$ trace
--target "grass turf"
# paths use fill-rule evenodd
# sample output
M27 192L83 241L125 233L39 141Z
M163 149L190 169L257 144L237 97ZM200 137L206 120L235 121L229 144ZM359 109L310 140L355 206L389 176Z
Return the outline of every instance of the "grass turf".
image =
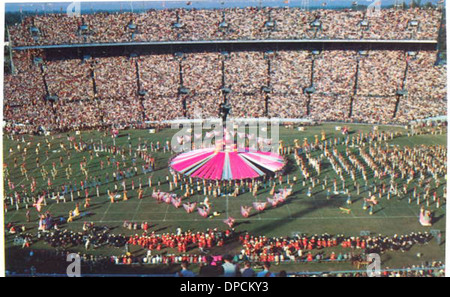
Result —
M80 182L82 174L78 166L84 155L87 159L89 175L101 177L100 197L95 197L95 189L90 190L91 207L85 211L81 206L81 212L88 212L85 216L62 226L74 230L80 230L84 221L91 221L98 225L107 225L115 229L113 233L129 234L140 233L122 228L123 220L141 223L143 220L149 222L152 230L159 232L173 232L179 227L185 230L203 231L207 228L227 229L223 221L229 215L236 218L236 231L241 232L247 231L253 234L271 236L289 236L294 233L319 234L323 233L353 235L358 236L362 230L386 235L405 234L415 231L430 231L430 228L422 227L418 222L419 206L414 202L409 205L406 198L387 201L384 196L372 217L362 209L362 199L368 195L362 185L360 197L352 190L351 214L343 214L338 207L346 207L347 195L334 195L328 200L321 186L315 188L312 197L306 197L307 187L300 185L301 174L290 155L292 165L288 176L297 176L299 180L294 187L294 192L287 202L273 209L244 218L240 214L240 205L249 205L256 200L262 201L269 197L269 188L259 190L257 198L248 193L235 197L210 198L213 211L221 212L221 216L211 219L204 219L195 213L187 214L183 208L177 209L170 205L157 203L151 196L152 189L147 186L147 175L141 174L140 165L144 160L137 159L139 175L132 178L137 186L140 177L144 186L144 200L138 200L136 191L128 190L129 200L111 204L106 194L107 189L113 189L114 185L111 181L113 168L106 165L107 153L101 153L90 161L88 152L72 153L70 162L59 146L60 141L68 147L65 133L47 137L51 145L47 162L45 155L45 136L24 136L25 142L30 142L25 164L30 178L35 176L39 189L46 189L47 182L36 169L35 160L37 156L50 173L52 162L55 162L59 174L53 185L58 185L67 182L64 169L68 162L72 164L73 176L70 180ZM383 266L398 267L419 263L425 260L444 260L444 244L439 246L433 241L430 245L414 248L408 253L388 253L382 256ZM148 130L122 131L116 141L116 145L128 148L129 142L136 148L140 140L155 143L159 140L162 144L171 139L176 130L166 129L154 134L149 134ZM17 187L23 184L28 186L30 182L22 176L19 168L23 161L16 148L18 142L4 138L4 161L8 166L11 179ZM294 139L314 141L314 135L319 135L323 129L329 137L342 137L333 124L326 124L321 126L309 127L304 132L280 127L280 138L287 144L293 144ZM389 142L393 145L405 146L422 145L446 145L446 134L438 135L401 136ZM153 186L160 180L162 191L169 191L169 186L166 179L168 172L167 164L171 153L155 152L156 169L153 173ZM31 209L32 223L26 223L24 207L18 211L10 207L5 216L5 223L24 224L34 233L37 229L37 211ZM74 210L76 202L83 204L84 199L80 197L77 201L56 204L53 200L42 209L56 216L67 216L70 210ZM289 271L303 270L325 270L348 269L350 264L324 264L309 264L306 269L302 264L287 265ZM102 140L106 144L112 144L112 138L99 131L84 131L79 135L85 142ZM433 204L430 208L435 211L435 221L432 229L439 229L443 232L445 228L445 206L437 210ZM123 255L123 249L104 247L88 253L108 255ZM336 176L329 163L325 162L320 179L327 175L330 180ZM370 132L373 127L369 125L348 125L352 132ZM407 133L404 127L380 126L379 130ZM39 241L31 247L35 249L48 249L47 245ZM213 252L238 251L239 245L222 250L218 249ZM193 195L189 201L203 201L204 195ZM12 248L12 236L8 235L6 239L7 250ZM110 184L104 184L105 172L110 172ZM145 252L137 247L132 247L132 252L137 255ZM36 155L35 148L38 142L42 143L39 155ZM59 160L62 155L64 159L64 165L60 169ZM416 256L417 251L423 253L424 257L419 260ZM100 169L100 159L105 162L105 170ZM131 166L131 158L126 158L127 167ZM75 247L73 251L82 251L84 247ZM17 158L18 167L14 169L14 158ZM14 148L14 154L9 154L9 147ZM131 179L127 179L127 186L131 188ZM438 196L442 194L442 185L438 190ZM372 176L369 180L369 186L373 183ZM179 189L174 193L183 194ZM122 182L117 182L120 189Z

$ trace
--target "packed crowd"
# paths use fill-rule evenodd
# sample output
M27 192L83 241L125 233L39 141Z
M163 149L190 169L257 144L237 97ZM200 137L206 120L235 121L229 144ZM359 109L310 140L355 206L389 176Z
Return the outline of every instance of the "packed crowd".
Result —
M153 121L162 121L177 118L183 116L183 111L182 104L178 97L178 90L180 86L180 77L179 60L173 55L159 54L155 55L143 56L138 59L140 90L145 93L143 97L143 107L145 111L146 120Z
M270 83L273 92L270 96L268 107L269 116L273 117L288 118L301 118L305 117L307 112L306 105L307 98L303 92L303 88L307 87L311 84L310 80L311 74L311 54L305 51L279 51L271 60L271 72Z
M48 90L50 94L57 94L60 99L65 101L68 100L80 100L93 98L94 94L93 83L91 76L91 67L87 62L76 59L69 59L67 60L60 60L54 61L50 60L45 63L45 67L43 67L45 79L48 86Z
M9 28L14 46L61 44L151 41L195 40L284 39L386 39L403 40L407 39L430 40L437 40L441 11L435 8L381 9L379 14L367 15L362 11L350 9L337 10L323 9L308 11L297 8L268 8L246 7L248 8L230 8L217 10L199 9L177 9L151 10L141 13L122 12L85 14L77 17L54 13L27 17L20 23Z
M190 94L185 96L186 103L187 117L192 118L196 117L195 112L201 111L202 116L206 118L218 116L218 105L221 101L222 96L220 90L222 87L222 58L220 54L207 52L205 53L195 53L184 54L182 59L183 79L183 86L189 90Z
M265 110L264 96L261 90L262 87L267 85L267 63L264 59L264 54L261 52L232 52L227 60L225 60L225 80L227 87L231 88L232 92L229 99L232 109L232 113L233 117L251 117L255 118L264 116Z
M336 50L315 53L308 51L254 51L185 53L144 55L137 57L120 56L65 60L47 60L40 51L16 52L14 58L17 74L5 76L5 102L4 117L11 129L22 133L34 131L40 126L50 130L62 130L117 125L124 126L151 121L165 121L183 117L194 118L196 112L201 111L204 118L218 116L219 104L226 98L232 107L231 117L254 117L307 118L317 121L349 121L369 123L407 123L413 120L446 114L446 66L436 65L436 51L423 51L415 53L399 51L375 51L361 52ZM47 101L47 95L60 98L55 102ZM36 57L44 57L42 61L36 63ZM230 93L223 93L222 87L229 89ZM402 96L397 93L402 90L407 91Z

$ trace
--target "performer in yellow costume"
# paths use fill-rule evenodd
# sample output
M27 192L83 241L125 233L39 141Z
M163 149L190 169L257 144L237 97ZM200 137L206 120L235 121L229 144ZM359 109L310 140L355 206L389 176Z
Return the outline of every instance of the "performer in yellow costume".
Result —
M114 193L112 192L109 193L110 201L112 203L114 203L115 202Z
M67 221L68 223L73 221L72 211L69 211L69 217Z
M73 212L73 216L76 217L80 215L79 206L79 204L77 203L74 211Z

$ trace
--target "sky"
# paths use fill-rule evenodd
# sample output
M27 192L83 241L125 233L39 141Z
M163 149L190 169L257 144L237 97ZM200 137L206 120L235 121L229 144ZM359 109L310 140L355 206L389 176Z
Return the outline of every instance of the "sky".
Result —
M261 6L287 7L285 6L296 7L302 6L309 2L309 8L319 7L338 8L350 7L355 0L249 0L245 1L239 0L203 0L181 1L170 0L168 1L80 1L81 13L88 12L94 12L98 10L125 10L129 11L138 10L172 8L209 8ZM8 0L5 6L5 12L18 12L21 10L31 12L54 12L65 11L72 1L62 2L45 2L33 1L16 3ZM396 0L379 0L382 6L386 6L394 4ZM369 5L376 0L356 0L357 3L363 5ZM421 0L422 4L429 2L435 4L440 0ZM405 0L406 3L410 3L410 0Z

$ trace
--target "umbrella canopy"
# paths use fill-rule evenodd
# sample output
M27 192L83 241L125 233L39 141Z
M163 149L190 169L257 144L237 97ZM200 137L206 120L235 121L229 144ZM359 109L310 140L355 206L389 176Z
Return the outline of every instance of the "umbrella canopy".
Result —
M202 179L219 180L231 180L255 178L268 174L272 174L282 169L285 164L285 160L280 155L269 152L264 152L248 149L243 149L218 151L212 147L205 149L200 149L180 154L171 160L170 167L174 170L185 175Z

